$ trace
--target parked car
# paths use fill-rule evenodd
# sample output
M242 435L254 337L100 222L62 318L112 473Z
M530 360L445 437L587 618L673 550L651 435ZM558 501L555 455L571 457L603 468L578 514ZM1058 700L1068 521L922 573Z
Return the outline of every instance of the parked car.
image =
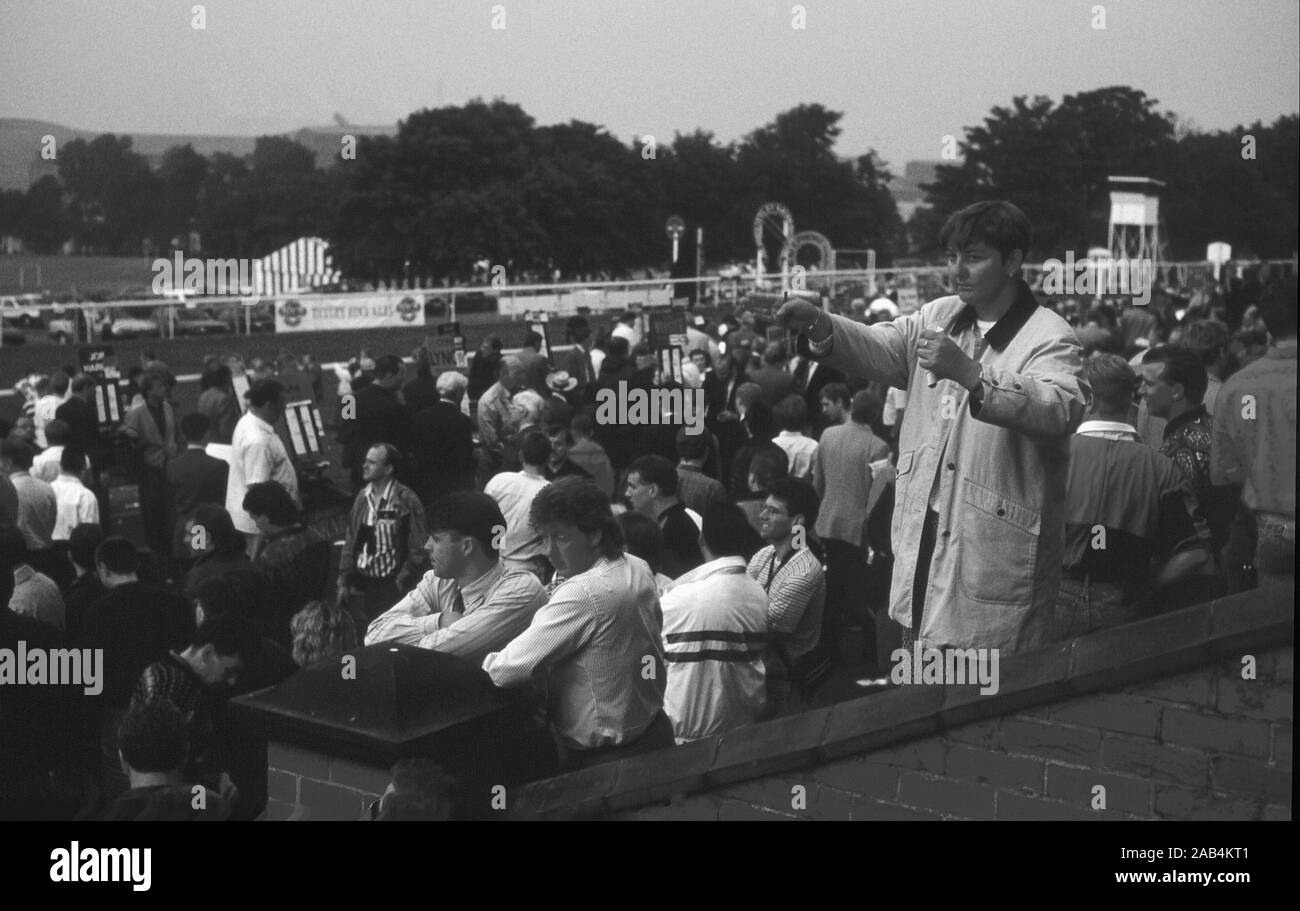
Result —
M31 328L41 325L41 311L34 305L40 303L42 299L39 295L24 295L20 296L7 296L0 299L0 321L21 328Z
M223 322L215 318L209 311L198 309L177 308L174 313L174 327L175 335L206 335L228 333L229 327Z
M161 331L158 319L152 314L144 315L139 311L131 312L117 312L110 320L104 331L104 337L110 339L131 339L143 337L161 337Z
M26 341L26 334L19 329L5 325L0 320L0 346L23 345Z

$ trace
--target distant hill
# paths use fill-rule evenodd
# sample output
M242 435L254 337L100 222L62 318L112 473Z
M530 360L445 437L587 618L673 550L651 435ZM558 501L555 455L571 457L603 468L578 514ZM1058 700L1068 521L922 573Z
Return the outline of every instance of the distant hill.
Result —
M102 132L82 130L44 121L13 118L0 118L0 190L24 190L43 175L57 173L57 162L40 158L43 136L50 135L55 138L56 147L77 138L91 140ZM220 152L243 156L253 153L256 137L177 134L119 134L132 136L134 150L145 156L153 167L157 167L166 151L171 147L189 144L199 153L208 156ZM342 135L395 135L398 127L394 126L345 126L333 125L306 128L281 134L301 143L314 152L318 166L340 150Z

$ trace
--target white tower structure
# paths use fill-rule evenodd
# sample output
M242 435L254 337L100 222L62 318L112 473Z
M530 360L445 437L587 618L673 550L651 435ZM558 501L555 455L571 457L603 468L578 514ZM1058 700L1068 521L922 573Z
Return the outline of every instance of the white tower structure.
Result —
M1110 176L1108 180L1110 199L1109 229L1107 246L1113 259L1148 260L1153 263L1155 274L1159 274L1162 264L1162 251L1166 241L1161 234L1162 225L1159 208L1159 195L1165 186L1163 181L1142 177Z

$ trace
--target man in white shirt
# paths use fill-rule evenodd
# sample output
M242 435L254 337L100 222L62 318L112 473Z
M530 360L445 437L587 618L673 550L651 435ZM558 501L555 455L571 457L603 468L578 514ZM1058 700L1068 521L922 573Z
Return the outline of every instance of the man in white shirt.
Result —
M70 442L71 429L67 423L53 418L46 424L45 431L48 444L47 448L34 456L30 472L32 476L51 484L59 476L61 456L65 446ZM91 467L87 457L87 468Z
M34 386L38 397L35 404L33 415L37 444L43 448L49 445L46 434L49 422L55 419L55 413L66 397L69 381L67 374L60 370L52 378L42 377Z
M273 427L283 414L282 385L274 380L266 379L253 384L248 393L249 408L237 423L232 439L229 471L225 504L236 528L246 535L250 557L256 553L260 537L256 523L243 508L243 501L249 487L255 483L272 480L281 484L297 505L301 505L297 476L293 461Z
M767 637L767 596L760 584L748 575L743 549L750 530L745 514L734 504L724 502L711 504L705 511L700 545L707 562L678 579L662 599L664 652L668 671L664 707L672 722L678 744L725 732L758 720L766 707L764 648Z
M811 478L813 461L818 447L817 441L804 435L801 430L807 423L807 406L801 395L791 394L779 402L773 410L773 417L777 425L781 430L773 442L786 452L789 462L789 476L806 480Z
M506 522L498 505L490 496L473 490L450 493L433 503L428 519L430 533L426 547L434 566L407 596L371 623L365 635L365 645L393 641L458 655L479 665L490 651L502 648L524 631L547 598L541 582L530 572L507 569L498 557Z
M626 339L629 347L629 351L634 350L641 341L641 333L637 325L638 319L637 314L631 311L627 311L621 315L611 331L611 337L620 337Z
M86 469L86 459L77 447L63 448L60 464L61 472L51 484L56 497L57 507L56 521L52 535L52 541L69 541L73 529L82 524L97 524L99 520L99 505L94 493L84 486L81 478Z
M538 493L529 516L541 532L561 583L556 586L547 604L538 610L529 628L500 651L487 655L482 667L498 687L529 685L538 671L545 671L550 721L566 772L674 744L672 726L662 709L665 680L661 635L662 615L652 572L644 560L623 552L622 531L611 510L608 498L589 480L565 476Z
M521 471L497 473L487 484L484 491L498 503L505 519L506 530L501 549L502 561L508 569L530 571L543 582L549 570L546 559L546 547L539 532L530 524L529 511L536 494L550 483L545 476L545 467L553 449L546 434L540 431L530 431L525 434L520 446Z

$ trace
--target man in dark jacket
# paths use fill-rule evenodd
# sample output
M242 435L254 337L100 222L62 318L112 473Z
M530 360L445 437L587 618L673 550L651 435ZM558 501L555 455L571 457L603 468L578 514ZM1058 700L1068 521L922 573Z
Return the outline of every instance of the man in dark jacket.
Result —
M408 418L398 398L397 390L401 387L404 367L400 359L392 355L385 355L376 361L374 381L352 394L352 399L343 401L340 409L341 427L339 438L343 445L343 466L349 469L354 491L363 487L362 470L366 452L377 442L387 442L404 449L408 441Z
M426 509L447 492L474 489L476 464L474 454L473 423L460 409L467 386L465 375L453 370L441 373L436 381L439 398L436 403L419 411L415 416L412 425L412 486Z
M192 413L181 419L181 431L186 440L186 449L168 464L166 470L168 484L172 499L172 514L175 518L172 546L172 558L183 563L192 559L193 552L185 540L185 525L197 507L204 503L224 505L229 469L228 463L205 453L204 441L211 428L210 420L204 414Z

